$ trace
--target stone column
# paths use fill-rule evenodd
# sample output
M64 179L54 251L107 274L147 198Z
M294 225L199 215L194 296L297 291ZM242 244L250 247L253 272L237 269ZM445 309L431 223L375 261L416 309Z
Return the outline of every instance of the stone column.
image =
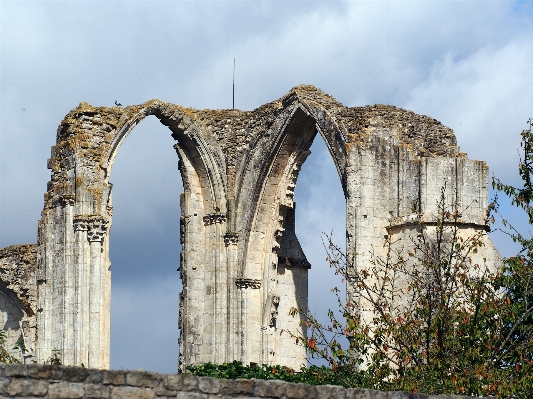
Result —
M106 218L96 215L89 216L88 231L88 236L90 251L89 276L89 319L88 362L87 367L96 368L106 368L110 365L103 364L101 349L101 339L107 335L102 329L105 325L105 319L106 315L102 314L103 298L101 298L103 289L102 256L102 248L104 237L107 232L107 226L108 222Z
M74 240L73 233L73 218L74 196L62 197L61 207L64 209L64 226L63 235L65 267L64 279L62 292L64 304L63 309L63 322L64 326L63 333L63 345L62 358L64 364L73 364L74 360L75 332L75 323L74 316L76 312L75 305L75 292L76 266L74 262L73 249Z
M226 332L225 342L226 348L226 357L225 361L231 361L237 358L237 354L239 353L237 344L238 330L237 316L236 312L237 306L236 300L237 302L235 279L235 270L237 266L237 252L239 237L238 233L232 232L227 232L224 236L224 243L226 247L226 260L227 264L226 285L226 290L228 310Z
M81 215L76 215L73 220L75 240L74 251L74 261L77 267L76 286L75 285L76 297L76 341L74 353L74 365L88 365L88 345L87 341L88 329L88 318L89 312L88 307L89 303L88 282L88 255L89 249L87 233L88 231L88 217Z
M205 331L207 333L204 337L205 350L204 352L208 360L217 363L222 363L225 358L225 339L224 335L227 329L227 301L226 278L226 263L223 257L224 250L223 233L227 219L227 215L224 213L217 212L206 214L203 218L207 239L209 256L206 260L205 288L206 296L206 309L211 314L205 315L211 320L205 320Z

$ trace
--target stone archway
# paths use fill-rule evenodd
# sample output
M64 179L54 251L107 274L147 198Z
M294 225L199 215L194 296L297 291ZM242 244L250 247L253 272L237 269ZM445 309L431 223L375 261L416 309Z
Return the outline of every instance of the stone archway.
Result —
M293 92L282 99L279 109L272 121L267 124L267 134L256 136L250 150L243 159L236 178L235 205L237 217L229 222L233 230L240 232L240 237L235 275L236 286L234 304L244 304L235 317L248 333L233 345L235 351L233 356L245 362L258 362L268 364L282 364L297 368L306 363L306 353L304 348L294 344L294 340L288 334L280 335L279 331L301 331L300 320L289 315L291 307L307 309L308 287L308 270L310 266L296 238L294 227L294 191L299 171L310 153L309 149L316 135L320 134L326 143L338 171L341 183L345 182L345 135L320 104L308 102Z
M180 297L180 367L211 361L217 363L234 360L299 367L305 360L305 352L291 340L273 333L282 328L298 328L297 323L285 313L289 306L307 306L307 259L297 244L292 228L294 187L300 167L316 134L321 134L329 149L340 177L347 203L347 249L356 254L355 268L368 262L370 248L383 240L387 227L401 226L411 215L412 202L418 201L422 214L431 214L443 182L453 182L453 195L458 202L475 203L464 216L465 226L482 226L487 199L487 168L483 162L469 160L459 151L452 131L433 119L389 106L347 108L313 86L297 86L281 99L247 112L236 110L199 111L153 100L138 106L119 108L92 107L84 103L69 113L58 129L57 143L48 162L52 173L39 226L38 263L37 357L43 361L54 348L62 349L65 364L104 368L109 366L109 230L112 215L110 173L115 155L130 131L146 116L154 115L171 130L176 144L185 191L181 198L181 250L180 273L184 287ZM495 249L489 246L485 255L490 261L498 258Z
M175 147L179 157L185 191L182 197L182 212L201 216L187 222L189 234L199 234L196 230L203 228L201 215L225 211L224 176L219 173L223 164L216 147L212 148L209 132L205 132L183 108L156 101L151 101L140 106L127 108L94 108L84 103L67 115L58 131L58 143L53 148L49 166L52 170L52 178L45 196L45 206L39 225L39 246L37 275L38 291L38 303L37 324L40 334L37 341L37 358L41 361L49 357L53 347L61 350L64 363L105 368L109 366L109 314L110 310L109 231L112 213L110 174L113 162L120 145L135 126L146 116L155 115L164 125L168 126L177 142ZM183 263L205 264L207 255L202 253L203 241L197 239L197 245L184 246L184 253L192 252L191 256L183 256Z

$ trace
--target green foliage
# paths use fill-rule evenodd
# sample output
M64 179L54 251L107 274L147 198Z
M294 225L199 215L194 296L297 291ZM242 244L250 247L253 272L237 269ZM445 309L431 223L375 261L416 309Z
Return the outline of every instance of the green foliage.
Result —
M6 343L6 334L4 330L0 330L0 362L5 363L17 364L21 363L17 358L13 357L5 347Z
M51 355L45 362L45 364L58 365L62 365L62 359L61 350L58 349L54 347L52 350L52 354Z
M418 225L407 250L400 244L387 239L385 245L386 257L373 256L368 266L356 270L351 259L347 257L329 240L328 258L332 267L346 279L352 302L345 303L338 297L341 313L329 312L330 322L326 327L309 314L304 314L304 322L308 329L308 338L299 337L313 357L325 359L333 369L348 369L367 377L361 379L368 388L429 393L489 394L494 392L488 366L492 362L493 342L502 327L497 315L503 300L491 283L496 277L485 264L476 263L472 260L483 243L484 229L467 238L460 235L460 212L448 210L444 202L445 194L443 189L436 226L430 230L422 224Z
M494 212L500 215L505 230L501 230L520 246L520 250L517 255L505 259L503 269L493 284L504 292L505 304L501 312L504 328L502 332L502 340L499 350L499 360L506 372L505 378L510 382L511 388L509 392L519 392L525 397L529 397L533 391L533 238L522 234L515 228L499 213L497 198L494 203ZM528 123L530 128L521 132L521 146L524 154L519 164L519 173L524 186L520 188L504 184L498 179L493 178L493 187L509 196L512 204L524 210L528 218L529 225L533 225L533 138L532 129L533 121L530 117Z
M289 382L304 383L311 385L339 385L347 387L356 385L358 383L357 376L351 375L338 370L334 370L325 366L311 366L307 368L303 368L299 371L283 366L275 365L277 366L260 365L252 363L248 366L243 365L241 361L232 361L234 362L217 365L209 362L198 366L188 366L186 369L187 373L199 376L205 376L226 379L237 379L241 378L246 379L281 380Z

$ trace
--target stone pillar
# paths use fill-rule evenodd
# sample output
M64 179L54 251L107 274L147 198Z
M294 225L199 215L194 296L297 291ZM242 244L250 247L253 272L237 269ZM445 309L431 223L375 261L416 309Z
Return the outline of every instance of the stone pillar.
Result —
M36 357L38 362L46 362L53 354L54 350L58 350L62 358L64 353L69 362L73 360L73 348L75 344L74 330L75 296L75 281L76 267L72 254L74 245L72 197L66 196L58 198L53 207L43 210L42 217L39 223L38 241L37 274L38 299L37 312L37 326Z
M63 363L68 364L75 364L75 358L74 354L75 350L76 332L76 325L75 321L76 309L76 284L77 266L75 262L74 250L75 242L75 235L73 227L74 209L75 202L73 196L63 196L61 206L64 215L63 236L63 246L64 266L63 285L61 294L63 298L63 315L62 347L56 347L62 349L61 354Z
M74 219L75 245L74 251L75 263L77 267L76 292L76 321L77 325L76 332L76 341L74 361L75 366L83 364L88 366L89 362L88 342L89 326L89 272L88 270L89 264L88 217L81 215L77 215Z
M88 363L87 367L96 368L108 368L109 364L104 364L104 355L101 350L102 344L105 345L102 341L102 337L107 337L105 329L109 316L103 312L105 305L102 296L103 290L105 283L104 279L105 275L102 270L105 265L102 258L102 248L104 237L107 232L107 219L97 215L93 215L89 217L89 223L88 236L90 253L89 276L89 328L88 351Z
M203 218L206 234L206 253L209 254L206 260L205 285L205 289L206 299L205 308L207 312L204 322L204 338L205 354L208 360L216 363L220 363L224 362L225 356L225 345L226 341L225 336L227 328L227 301L226 278L227 273L225 260L223 259L224 253L223 233L226 229L225 226L228 216L224 213L216 212L207 214Z
M236 354L239 353L237 344L238 331L236 305L237 305L236 298L237 291L235 281L235 269L237 265L237 248L239 240L239 236L238 233L228 232L224 236L224 244L226 248L226 268L227 272L226 276L227 300L227 304L228 310L225 342L226 348L226 361L231 361L236 358Z

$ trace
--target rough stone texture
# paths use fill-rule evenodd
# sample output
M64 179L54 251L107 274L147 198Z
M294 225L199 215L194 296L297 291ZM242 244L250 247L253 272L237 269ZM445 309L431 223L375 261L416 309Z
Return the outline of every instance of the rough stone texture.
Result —
M0 325L6 333L6 342L5 347L10 350L11 354L23 362L30 361L34 352L36 341L36 321L37 299L36 279L37 255L37 245L14 245L0 250ZM12 350L17 342L23 342L27 351Z
M300 169L317 134L325 140L337 169L347 203L347 249L357 254L355 268L368 264L370 249L380 248L385 235L392 234L399 239L407 236L415 218L431 224L442 185L446 185L447 203L460 204L464 209L461 222L465 231L483 231L487 198L488 170L483 162L470 160L458 149L453 131L432 118L391 106L380 105L349 108L312 86L297 86L280 99L248 112L236 110L196 110L154 100L136 106L105 108L82 103L65 117L60 125L48 165L52 172L44 199L44 207L38 228L36 284L38 293L36 357L39 362L49 357L53 348L60 348L64 364L103 368L109 367L110 286L109 233L112 219L111 169L119 147L134 127L151 114L169 128L179 159L184 188L181 200L180 238L182 247L179 271L184 285L180 297L180 370L190 364L239 360L245 363L280 364L298 368L307 361L305 350L280 330L300 331L299 320L288 315L290 307L307 308L307 276L310 265L297 240L294 229L294 190ZM494 264L500 257L488 238L484 256ZM125 377L116 374L110 384ZM223 383L219 389L229 389L230 383Z
M124 399L200 398L205 399L246 398L287 399L467 399L463 396L411 394L400 392L385 392L363 389L346 389L336 386L315 386L285 382L276 380L221 380L205 377L198 377L184 374L164 375L154 373L134 371L124 371L125 379L117 380L113 371L79 368L84 371L76 374L86 378L75 383L65 379L72 375L72 371L63 366L31 365L23 365L22 369L15 365L0 364L0 398L11 398L28 399L37 397L49 399L72 398ZM132 385L126 381L150 381L149 385L156 381L164 381L165 389L158 387ZM182 381L189 381L183 385Z

